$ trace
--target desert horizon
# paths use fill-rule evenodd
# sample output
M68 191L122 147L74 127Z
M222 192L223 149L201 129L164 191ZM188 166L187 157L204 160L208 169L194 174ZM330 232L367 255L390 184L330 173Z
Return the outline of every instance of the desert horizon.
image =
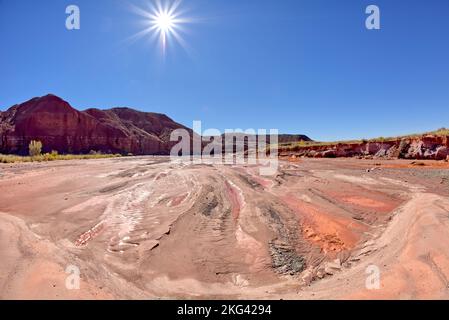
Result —
M335 314L355 313L353 305L365 306L367 312L384 312L382 301L420 303L430 300L449 301L449 49L447 40L449 11L448 0L406 1L251 0L206 0L54 1L0 0L0 153L0 304L14 300L13 309L27 302L59 304L62 299L80 303L107 301L103 307L128 312L133 308L119 303L139 301L148 312L178 319L241 318L287 318L286 312L302 315L303 307Z
M243 151L247 151L248 137L257 136L257 132L245 131L241 129L226 129L224 134L217 129L213 129L216 135L204 135L201 127L193 129L198 121L193 121L192 129L181 124L164 114L139 111L129 107L115 107L108 109L91 108L80 111L72 107L68 102L53 94L48 94L41 97L35 97L25 102L14 105L0 113L2 140L0 147L0 154L28 155L31 141L41 142L41 152L61 154L86 154L91 153L109 155L170 155L170 151L179 137L170 137L174 130L180 129L187 130L192 144L195 137L202 141L201 149L206 148L206 142L212 142L216 139L228 135L232 138L240 137L241 143L247 143ZM305 134L294 133L284 134L277 133L276 147L284 157L288 155L294 158L298 156L319 158L354 157L402 158L424 160L447 160L449 155L448 146L449 129L441 128L430 132L410 134L393 137L383 137L344 141L315 141ZM137 129L150 136L133 136ZM20 161L20 158L11 158L11 162ZM72 141L78 135L82 141ZM230 152L237 152L235 146ZM270 145L269 134L266 141ZM207 133L212 129L203 129ZM232 144L238 144L236 139ZM9 160L4 157L4 162Z
M0 114L2 141L0 151L29 152L28 156L2 155L0 183L0 197L3 273L11 276L2 279L2 299L141 299L145 298L214 299L448 299L444 289L447 247L439 240L448 237L441 217L449 208L449 188L448 136L445 129L426 134L340 143L319 143L303 135L278 135L276 145L264 138L264 156L276 148L275 171L262 174L261 155L251 160L250 136L243 133L230 132L242 142L240 153L237 140L231 140L231 148L210 149L208 144L217 144L221 137L200 136L200 155L188 151L188 158L170 152L177 142L170 139L170 133L180 129L192 134L192 129L179 125L165 115L139 112L128 108L76 110L59 97L48 95L13 106ZM84 273L72 290L67 280L73 270ZM376 274L381 268L383 281L376 284ZM142 136L158 143L142 142ZM404 287L404 281L417 287ZM195 143L189 136L188 147ZM231 152L231 162L224 162ZM46 181L43 186L32 181Z

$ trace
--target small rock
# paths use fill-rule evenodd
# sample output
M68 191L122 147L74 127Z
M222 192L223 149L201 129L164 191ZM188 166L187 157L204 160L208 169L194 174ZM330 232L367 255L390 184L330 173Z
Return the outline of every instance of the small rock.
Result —
M325 264L325 273L331 275L338 271L341 271L342 267L341 268L341 263L340 259L337 259L332 262L329 262Z
M308 285L312 282L314 278L314 274L312 268L311 270L310 268L303 272L301 279L304 283L304 284Z
M325 270L323 269L319 269L316 274L316 276L320 279L324 278L326 274Z
M326 267L325 272L327 275L334 275L335 270L334 270L330 268Z

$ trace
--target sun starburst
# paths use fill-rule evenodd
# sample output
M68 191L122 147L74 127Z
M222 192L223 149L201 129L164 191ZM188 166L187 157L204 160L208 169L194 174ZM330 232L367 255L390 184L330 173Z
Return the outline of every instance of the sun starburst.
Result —
M169 44L173 39L186 49L186 44L180 33L183 31L183 25L192 21L186 17L182 17L182 13L179 9L182 0L169 1L171 0L157 0L154 2L149 2L149 9L144 9L133 6L133 10L143 18L144 29L137 33L134 37L140 37L149 36L153 39L158 39L164 55Z

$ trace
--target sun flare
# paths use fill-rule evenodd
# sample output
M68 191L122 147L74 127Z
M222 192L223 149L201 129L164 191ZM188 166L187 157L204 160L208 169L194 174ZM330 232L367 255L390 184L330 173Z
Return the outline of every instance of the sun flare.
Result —
M168 45L173 39L186 49L186 44L180 34L183 30L182 26L186 23L191 22L191 20L181 16L181 12L179 8L181 0L172 1L166 0L168 1L157 1L150 5L149 9L144 9L135 7L133 8L135 12L144 18L143 23L145 28L134 36L136 37L140 37L149 35L152 39L157 39L160 43L163 52L164 54Z
M162 12L157 15L157 17L154 22L157 26L160 32L168 33L173 27L174 25L174 17L166 13Z

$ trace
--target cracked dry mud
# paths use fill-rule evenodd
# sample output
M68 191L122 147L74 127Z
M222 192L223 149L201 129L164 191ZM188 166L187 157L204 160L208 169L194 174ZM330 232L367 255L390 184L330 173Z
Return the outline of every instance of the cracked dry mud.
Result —
M213 299L232 298L263 299L396 299L449 298L449 171L447 167L427 168L410 168L407 161L382 161L347 159L306 159L293 163L281 161L278 175L268 177L260 176L258 166L191 165L172 163L165 157L139 157L133 158L87 160L34 164L0 165L0 299L118 299L199 298ZM68 290L65 285L67 266L78 266L81 273L81 290ZM366 290L366 268L375 264L381 271L380 290Z

